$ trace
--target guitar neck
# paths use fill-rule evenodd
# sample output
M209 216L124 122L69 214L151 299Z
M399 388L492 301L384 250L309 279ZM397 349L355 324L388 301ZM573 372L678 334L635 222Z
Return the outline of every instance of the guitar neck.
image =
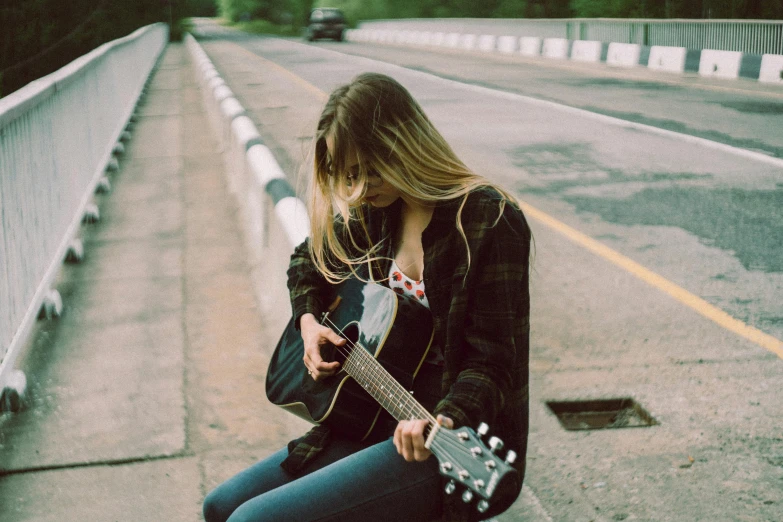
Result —
M387 370L368 352L360 346L356 346L343 364L343 369L361 385L367 392L397 420L426 419L435 424L435 420L429 412L412 397L411 393L395 380Z

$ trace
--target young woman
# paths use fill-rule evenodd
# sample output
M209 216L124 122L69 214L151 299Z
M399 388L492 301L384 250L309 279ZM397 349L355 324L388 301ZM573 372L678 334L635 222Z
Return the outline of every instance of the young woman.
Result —
M319 322L329 286L351 277L384 285L414 297L431 309L434 325L434 344L414 382L414 397L448 429L485 423L519 456L514 465L524 477L528 424L529 301L528 276L531 235L525 219L511 194L468 169L457 157L408 91L389 76L368 73L333 91L319 120L315 142L314 172L310 188L311 237L294 251L288 273L293 310L304 344L303 364L316 382L339 372L339 363L324 361L320 349L329 343L341 347L346 341ZM480 518L475 508L444 494L437 461L424 446L427 420L410 420L375 429L372 439L356 443L318 426L302 438L222 484L204 500L205 521L399 521L464 520Z

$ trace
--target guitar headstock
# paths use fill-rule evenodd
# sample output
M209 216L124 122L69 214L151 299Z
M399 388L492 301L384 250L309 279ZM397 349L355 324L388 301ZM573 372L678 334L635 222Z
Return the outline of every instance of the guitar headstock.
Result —
M496 453L503 448L503 443L498 437L490 437L487 446L481 438L487 435L488 427L483 422L478 429L478 433L467 427L451 430L438 426L428 439L430 451L438 458L440 473L450 479L446 487L446 494L453 494L460 485L463 489L462 500L467 503L477 500L476 507L481 514L489 510L489 503L501 484L518 477L518 472L511 466L515 461L517 456L514 451L507 451L504 459Z

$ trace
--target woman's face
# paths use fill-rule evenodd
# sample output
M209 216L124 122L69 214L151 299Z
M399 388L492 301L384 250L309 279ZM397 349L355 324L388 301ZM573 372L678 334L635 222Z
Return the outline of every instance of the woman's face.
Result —
M370 171L366 188L362 200L375 207L381 208L389 206L401 197L401 193L388 183L386 183L377 173ZM352 154L345 158L346 173L343 177L349 184L351 179L356 179L359 169L358 158ZM331 134L325 138L330 157L333 156L334 146L334 141Z

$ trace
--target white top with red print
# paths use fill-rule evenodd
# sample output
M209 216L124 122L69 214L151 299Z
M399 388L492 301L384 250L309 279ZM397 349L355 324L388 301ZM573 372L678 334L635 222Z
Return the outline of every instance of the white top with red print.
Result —
M396 261L392 260L389 276L389 285L391 289L397 293L411 297L415 299L429 309L429 303L427 299L423 280L416 281L406 276L398 266ZM442 366L444 362L441 350L438 346L432 346L425 360L428 363Z
M419 302L429 309L429 304L425 293L425 289L423 280L416 281L406 276L398 266L395 260L392 261L389 277L389 285L391 289L400 294L415 298Z

